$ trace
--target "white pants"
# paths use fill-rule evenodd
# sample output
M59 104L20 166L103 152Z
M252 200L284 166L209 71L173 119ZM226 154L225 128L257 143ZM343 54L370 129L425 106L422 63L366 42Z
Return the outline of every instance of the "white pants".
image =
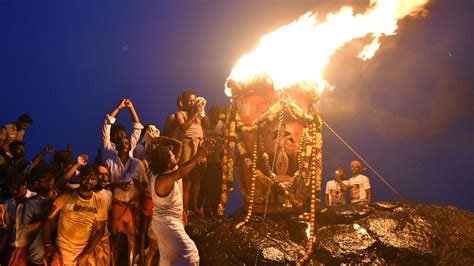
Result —
M165 217L158 220L153 219L151 223L152 229L157 239L160 256L159 266L178 266L199 265L199 256L197 248L195 244L186 233L181 220L173 217Z

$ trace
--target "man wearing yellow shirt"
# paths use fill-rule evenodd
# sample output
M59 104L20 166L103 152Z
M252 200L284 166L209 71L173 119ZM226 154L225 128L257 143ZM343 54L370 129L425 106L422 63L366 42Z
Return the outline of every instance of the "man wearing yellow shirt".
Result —
M93 256L96 245L100 240L104 233L107 219L107 207L102 197L95 193L94 190L98 181L98 174L96 166L90 165L82 168L79 178L80 187L72 192L61 194L56 198L44 226L45 256L49 260L53 254L53 250L51 238L51 220L59 215L58 229L58 233L56 241L57 254L53 257L52 265L87 265L89 258Z

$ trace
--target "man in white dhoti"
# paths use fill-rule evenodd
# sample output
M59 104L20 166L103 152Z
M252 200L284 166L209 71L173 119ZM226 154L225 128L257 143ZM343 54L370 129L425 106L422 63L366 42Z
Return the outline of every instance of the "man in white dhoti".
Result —
M158 148L150 157L150 167L153 174L151 182L152 198L154 205L151 227L158 240L158 246L160 254L160 265L199 265L199 256L197 248L195 244L190 238L185 231L182 219L183 215L183 203L179 181L193 170L205 156L213 150L215 143L212 141L205 141L199 148L195 156L178 168L178 163L182 148L182 143L176 140L171 141L167 140L168 143L161 142Z

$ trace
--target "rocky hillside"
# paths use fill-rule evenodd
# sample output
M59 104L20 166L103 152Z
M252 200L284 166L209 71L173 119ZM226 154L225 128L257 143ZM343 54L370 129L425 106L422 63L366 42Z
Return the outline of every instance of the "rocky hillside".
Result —
M377 202L369 206L349 205L319 210L317 216L317 231L312 261L316 263L332 264L365 263L414 265L448 264L453 265L474 265L474 213L456 207L394 202ZM234 226L242 220L243 213L236 213L229 218L195 219L186 229L198 247L201 259L201 265L262 265L269 264L276 265L293 264L302 256L307 238L305 232L307 225L290 216L282 215L264 218L260 216L254 216L249 224L238 230Z

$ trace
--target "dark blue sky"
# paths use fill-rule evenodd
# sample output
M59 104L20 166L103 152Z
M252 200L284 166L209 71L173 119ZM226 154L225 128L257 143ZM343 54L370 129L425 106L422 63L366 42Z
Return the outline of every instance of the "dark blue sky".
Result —
M62 150L70 142L75 152L93 155L100 142L100 129L104 115L112 109L122 97L132 98L143 122L162 125L167 115L175 110L175 98L183 88L192 88L213 103L224 104L228 101L223 92L225 79L240 56L254 48L261 36L274 30L310 10L323 13L349 2L361 8L369 1L231 0L226 1L176 0L112 1L41 1L1 0L0 5L0 63L2 103L0 107L0 124L11 122L23 112L31 113L35 122L27 132L27 153L30 158L45 145L53 145ZM473 210L474 164L474 86L473 70L474 54L473 19L470 13L474 5L472 0L438 0L429 6L429 17L402 20L398 35L384 38L381 49L371 61L363 62L354 57L361 41L356 41L336 54L326 73L327 78L337 89L331 92L325 92L320 105L323 117L408 199L426 203L448 204ZM324 183L338 164L346 166L355 157L326 130L324 134ZM368 171L372 181L375 199L396 199L395 195ZM119 121L129 123L130 115L122 112Z

